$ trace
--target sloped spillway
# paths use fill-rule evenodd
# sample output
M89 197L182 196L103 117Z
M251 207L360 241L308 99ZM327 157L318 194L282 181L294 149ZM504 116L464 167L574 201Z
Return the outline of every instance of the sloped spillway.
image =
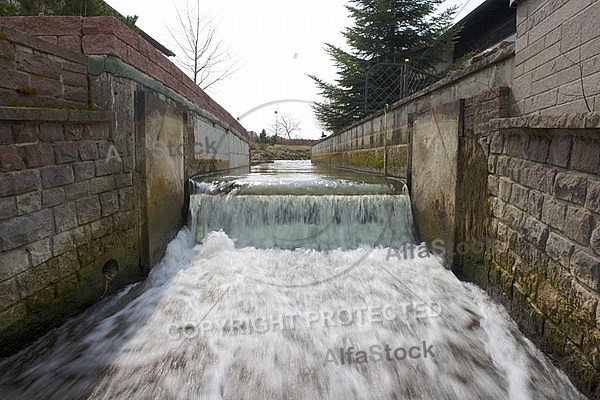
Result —
M293 170L301 169L299 180L308 180L305 163L282 163L271 168L288 169L281 184L303 189L290 195L278 188L272 196L261 189L280 178L272 171L259 171L247 176L223 179L221 183L200 185L202 190L214 193L191 196L190 214L196 219L193 230L183 229L169 246L162 262L153 269L148 279L101 303L47 335L31 347L0 363L0 399L459 399L583 399L567 380L518 330L503 308L495 304L478 287L458 281L435 257L391 258L387 246L413 240L409 197L377 182L373 195L361 190L333 195L293 183Z

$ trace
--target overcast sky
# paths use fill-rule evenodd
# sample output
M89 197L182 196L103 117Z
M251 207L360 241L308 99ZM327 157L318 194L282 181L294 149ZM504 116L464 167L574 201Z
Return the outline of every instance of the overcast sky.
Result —
M344 6L348 2L343 0L262 0L258 1L232 0L207 1L200 0L200 10L210 15L220 37L237 64L237 71L208 93L235 117L239 119L246 129L258 132L263 128L268 130L274 123L276 109L280 115L287 114L300 121L301 132L296 132L297 136L314 139L320 137L322 129L318 125L313 115L308 102L321 100L312 81L306 74L314 74L330 82L335 79L336 70L322 47L325 42L341 46L345 45L341 31L352 23ZM110 5L123 15L139 15L137 25L147 33L176 53L180 52L170 35L167 26L177 28L176 9L185 10L187 0L174 0L168 3L163 0L106 0ZM457 4L461 11L457 20L475 8L482 0L448 0L448 5ZM198 0L190 0L190 6L195 8ZM247 113L260 105L266 105L253 112Z

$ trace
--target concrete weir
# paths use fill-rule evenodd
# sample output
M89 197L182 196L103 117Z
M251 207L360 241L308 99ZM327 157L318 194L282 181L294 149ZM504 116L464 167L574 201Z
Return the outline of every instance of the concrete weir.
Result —
M416 226L422 241L482 242L488 236L494 240L494 247L483 256L471 253L449 255L446 263L462 278L474 282L485 288L508 309L523 331L560 366L565 370L581 391L594 398L600 397L600 338L598 304L600 297L600 125L600 64L592 61L600 57L600 33L594 26L600 13L600 2L521 0L517 4L516 43L500 45L467 68L368 117L314 145L311 158L315 164L403 178L408 180Z
M186 183L191 175L249 167L249 147L246 131L235 119L201 90L151 44L112 17L0 17L0 53L4 73L0 80L0 261L0 356L11 354L28 342L70 316L130 283L141 280L162 257L168 243L180 229L187 214Z

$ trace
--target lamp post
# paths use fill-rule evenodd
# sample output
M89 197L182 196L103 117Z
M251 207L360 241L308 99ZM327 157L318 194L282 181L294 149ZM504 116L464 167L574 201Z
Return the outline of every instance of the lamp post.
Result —
M274 111L275 115L275 120L274 133L275 137L274 141L276 145L277 142L278 132L279 131L278 118L278 104L277 106L277 110Z

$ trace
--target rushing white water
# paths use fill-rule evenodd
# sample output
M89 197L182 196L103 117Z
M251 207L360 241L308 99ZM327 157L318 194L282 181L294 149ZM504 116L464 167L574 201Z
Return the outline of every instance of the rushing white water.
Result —
M271 224L269 211L257 219L248 215L239 218L247 223L227 221L225 209L233 213L263 205L266 209L279 208L260 196L230 204L231 197L199 196L194 214L204 219L198 225L202 235L184 228L169 246L162 262L153 269L148 279L99 304L55 330L21 353L0 362L0 399L514 399L584 399L563 375L520 332L502 307L493 303L481 289L460 281L434 257L401 260L388 257L388 251L375 240L372 244L313 246L314 242L300 226L301 210L319 213L312 225L325 227L338 209L334 223L359 229L361 224L375 223L356 216L359 208L363 216L378 212L375 204L358 198L336 200L330 197L291 199L285 210L299 210ZM390 198L394 215L378 219L380 233L392 226L398 234L389 238L410 235L412 227L405 226L409 207L401 207ZM278 241L265 245L263 231L273 229L308 246L284 246ZM200 214L199 207L218 209L211 223L209 213ZM352 240L357 236L346 232L339 240ZM364 235L371 240L381 237L368 230ZM228 228L221 232L210 228L213 223ZM287 201L276 196L273 202Z

